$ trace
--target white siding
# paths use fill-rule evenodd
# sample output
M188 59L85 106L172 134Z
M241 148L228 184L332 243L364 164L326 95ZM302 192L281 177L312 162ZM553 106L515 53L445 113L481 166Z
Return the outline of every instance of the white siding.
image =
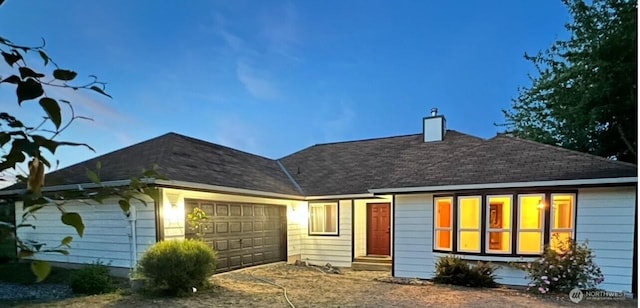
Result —
M366 200L355 200L355 220L354 233L355 257L364 256L367 254L367 228L366 224L367 216Z
M301 256L303 261L307 261L312 264L319 265L325 265L327 262L334 266L345 267L350 267L352 260L352 200L339 200L339 236L312 236L308 235L308 221L301 223Z
M163 203L162 214L164 225L164 236L165 240L178 239L185 239L185 214L184 199L190 199L209 200L233 202L241 202L259 204L269 204L286 206L288 226L287 233L287 248L289 257L293 257L300 254L301 249L300 238L301 234L300 220L306 221L306 215L307 207L305 202L293 200L266 198L204 192L186 190L162 188Z
M433 277L435 260L432 250L433 198L431 194L421 194L417 195L397 195L395 199L395 227L394 231L395 249L393 258L394 266L394 273L396 277L416 278L421 278L425 279Z
M636 199L635 187L619 187L617 188L600 188L580 189L577 198L577 221L576 236L579 243L588 240L588 245L593 251L595 255L595 261L600 267L606 279L599 287L606 290L615 291L631 291L632 275L632 264L638 260L633 260L634 226Z
M62 207L68 212L76 212L80 214L85 225L84 236L79 238L74 228L63 224L60 219L62 213L54 206L47 206L36 212L37 221L30 217L25 223L35 223L37 229L25 228L19 229L18 234L22 239L33 240L46 243L45 247L50 248L56 247L65 236L73 236L70 252L67 256L56 253L48 253L36 254L35 259L57 262L89 264L99 261L111 266L130 268L135 265L132 246L132 223L124 214L118 204L116 199L108 199L102 204L94 204L90 205L78 202L70 202ZM154 200L148 199L147 206L141 204L133 203L135 214L136 235L138 256L156 241ZM16 217L21 218L23 211L22 202L16 202Z

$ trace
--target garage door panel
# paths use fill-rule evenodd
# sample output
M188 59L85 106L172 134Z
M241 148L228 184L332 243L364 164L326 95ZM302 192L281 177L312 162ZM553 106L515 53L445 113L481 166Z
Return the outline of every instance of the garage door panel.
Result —
M240 205L235 204L229 206L229 210L230 216L241 216L242 214L242 206Z
M253 232L253 222L242 222L242 232Z
M229 248L228 240L216 240L215 243L214 250L218 251L219 252L224 252L228 250Z
M229 232L229 224L226 222L219 222L215 223L215 233L220 234L224 234Z
M229 214L229 210L228 205L224 204L216 204L215 206L216 210L214 215L212 216L228 216Z
M249 205L243 205L242 208L242 215L245 216L253 216L253 206Z
M264 224L261 222L254 222L254 226L253 230L257 232L260 232L264 230Z

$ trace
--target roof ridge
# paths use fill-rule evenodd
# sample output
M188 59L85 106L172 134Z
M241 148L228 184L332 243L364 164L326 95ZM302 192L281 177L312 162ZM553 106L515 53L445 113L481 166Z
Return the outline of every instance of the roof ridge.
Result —
M215 146L224 148L230 150L234 152L240 153L257 157L262 159L271 161L275 162L276 160L271 158L241 150L237 149L227 146L212 142L197 138L184 135L177 133L173 132L169 134L173 134L184 139L186 139L193 142L197 142L203 144L207 146Z
M534 144L540 146L552 149L556 151L564 152L568 152L582 156L598 160L605 161L609 163L613 163L626 166L631 167L637 168L637 165L632 163L615 160L613 160L593 154L583 152L558 146L543 143L531 140L526 139L511 135L499 134L491 139L502 138L507 138L526 143Z

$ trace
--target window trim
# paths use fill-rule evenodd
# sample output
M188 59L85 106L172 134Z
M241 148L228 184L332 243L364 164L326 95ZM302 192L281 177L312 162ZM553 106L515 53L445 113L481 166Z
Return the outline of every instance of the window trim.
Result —
M454 251L453 247L454 239L454 232L453 218L455 213L453 208L456 206L454 202L455 198L451 196L444 197L433 197L433 219L432 248L436 251ZM437 219L438 217L436 213L437 203L437 199L448 199L450 202L449 227L437 227ZM437 231L449 231L450 236L449 239L449 248L447 249L439 248L436 246L437 240Z
M509 254L513 254L513 239L514 231L513 233L514 225L513 221L514 207L514 194L486 194L484 199L486 204L485 209L485 222L484 226L485 246L485 254L490 255ZM490 228L490 213L491 207L490 198L509 198L509 221L510 223L508 228ZM490 232L505 232L509 233L509 239L507 243L509 247L508 251L496 250L490 250Z
M457 215L456 234L457 238L460 238L462 232L477 232L480 238L480 242L478 246L478 250L471 250L461 249L460 244L460 240L458 240L456 246L458 252L475 253L480 253L482 250L482 231L483 227L482 220L482 216L483 211L482 200L483 199L481 195L468 195L463 196L458 196L456 205L457 209ZM461 220L462 216L458 214L462 211L460 209L463 199L474 199L479 201L478 218L478 228L473 229L471 228L461 228Z
M340 205L339 201L329 201L325 202L308 202L308 236L340 236L340 228L339 224L340 220ZM323 206L325 209L327 205L336 205L336 215L335 219L336 231L334 232L312 232L312 208L315 206ZM326 219L325 222L326 224Z

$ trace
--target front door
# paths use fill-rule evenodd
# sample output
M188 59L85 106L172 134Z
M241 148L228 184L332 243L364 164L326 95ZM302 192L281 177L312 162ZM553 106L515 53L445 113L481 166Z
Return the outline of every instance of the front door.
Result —
M367 255L390 255L390 203L369 203L367 206Z

